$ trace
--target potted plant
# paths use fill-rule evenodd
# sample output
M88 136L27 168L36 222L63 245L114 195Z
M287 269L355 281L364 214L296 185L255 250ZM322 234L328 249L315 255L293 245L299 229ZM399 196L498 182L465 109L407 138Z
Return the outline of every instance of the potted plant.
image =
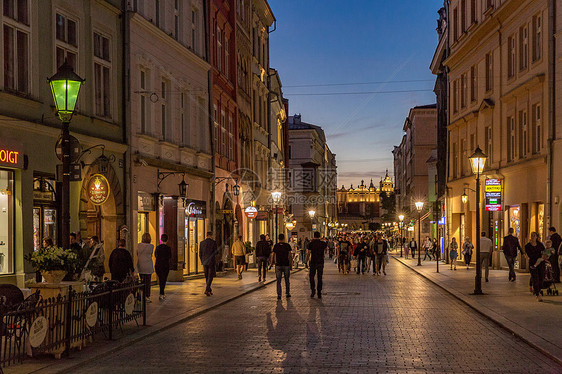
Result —
M26 260L31 263L35 270L40 272L48 283L60 283L64 277L69 272L74 272L77 262L77 255L71 250L53 246L45 247L25 256Z

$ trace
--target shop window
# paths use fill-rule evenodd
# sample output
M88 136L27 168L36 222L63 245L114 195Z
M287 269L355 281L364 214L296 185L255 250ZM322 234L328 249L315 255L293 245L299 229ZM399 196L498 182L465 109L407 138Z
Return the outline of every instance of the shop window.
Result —
M56 180L46 177L38 177L34 179L34 196L33 219L33 233L34 251L41 249L43 239L47 238L51 238L56 246L58 235L56 199Z
M13 220L14 216L13 181L13 173L10 171L0 170L0 274L9 274L14 272L13 266L14 258L14 231Z

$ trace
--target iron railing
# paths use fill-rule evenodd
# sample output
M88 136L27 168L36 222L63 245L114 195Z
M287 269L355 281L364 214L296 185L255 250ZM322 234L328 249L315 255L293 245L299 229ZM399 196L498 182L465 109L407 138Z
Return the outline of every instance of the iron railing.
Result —
M3 367L21 362L28 357L44 354L52 354L59 359L62 355L69 356L71 348L82 348L88 342L102 335L107 339L113 340L115 330L123 332L123 325L134 321L139 327L139 319L142 318L142 326L146 325L146 301L143 284L134 283L126 284L105 283L85 292L77 292L71 289L66 296L60 296L43 300L37 293L15 308L8 308L0 301L0 374Z

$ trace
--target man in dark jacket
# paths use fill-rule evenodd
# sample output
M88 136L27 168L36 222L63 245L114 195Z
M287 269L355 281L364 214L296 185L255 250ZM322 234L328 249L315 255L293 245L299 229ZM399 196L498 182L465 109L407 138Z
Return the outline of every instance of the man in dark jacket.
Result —
M324 264L324 254L328 244L324 241L320 240L320 232L316 231L314 233L314 239L310 242L307 250L306 261L309 265L309 278L311 290L311 298L314 297L316 292L319 299L323 296L321 295L322 287L322 280ZM317 287L315 284L315 276L317 273Z
M256 254L258 269L258 282L266 281L266 277L268 264L268 260L271 253L271 247L270 243L266 239L266 235L262 234L256 246Z
M171 247L167 245L168 239L168 234L161 234L161 244L156 247L155 252L156 261L155 262L155 271L158 277L159 281L160 291L159 300L165 300L165 295L164 291L166 284L170 268L170 262L172 254L171 251Z
M354 255L356 256L357 260L357 267L356 272L357 274L361 273L364 274L365 270L365 263L368 250L368 245L366 242L366 238L364 238L358 242L355 251Z
M514 229L509 227L508 231L508 235L504 237L502 249L504 253L505 258L509 268L509 275L508 280L515 282L516 278L516 274L514 270L514 263L517 256L518 249L523 254L518 238L514 236Z
M550 227L549 230L550 239L555 252L551 257L550 255L549 261L551 264L553 271L553 277L556 283L560 283L560 269L559 264L560 246L562 242L562 238L556 231L555 227Z
M118 243L118 248L114 249L111 253L109 260L109 266L112 280L116 280L122 282L126 279L127 275L132 274L134 271L133 261L130 253L125 247L127 242L123 239L120 239Z
M216 260L216 256L218 252L216 241L212 239L213 233L209 231L207 234L207 238L200 243L199 256L204 268L204 272L206 280L206 287L205 294L210 297L212 294L211 284L213 279L216 274L215 270Z

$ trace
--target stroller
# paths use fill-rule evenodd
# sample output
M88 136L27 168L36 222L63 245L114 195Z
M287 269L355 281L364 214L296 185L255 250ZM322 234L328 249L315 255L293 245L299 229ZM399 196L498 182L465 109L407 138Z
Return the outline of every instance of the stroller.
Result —
M543 294L543 290L546 289L547 296L548 295L557 295L559 294L555 284L552 266L549 261L545 261L545 271L541 290L540 292L542 296Z

